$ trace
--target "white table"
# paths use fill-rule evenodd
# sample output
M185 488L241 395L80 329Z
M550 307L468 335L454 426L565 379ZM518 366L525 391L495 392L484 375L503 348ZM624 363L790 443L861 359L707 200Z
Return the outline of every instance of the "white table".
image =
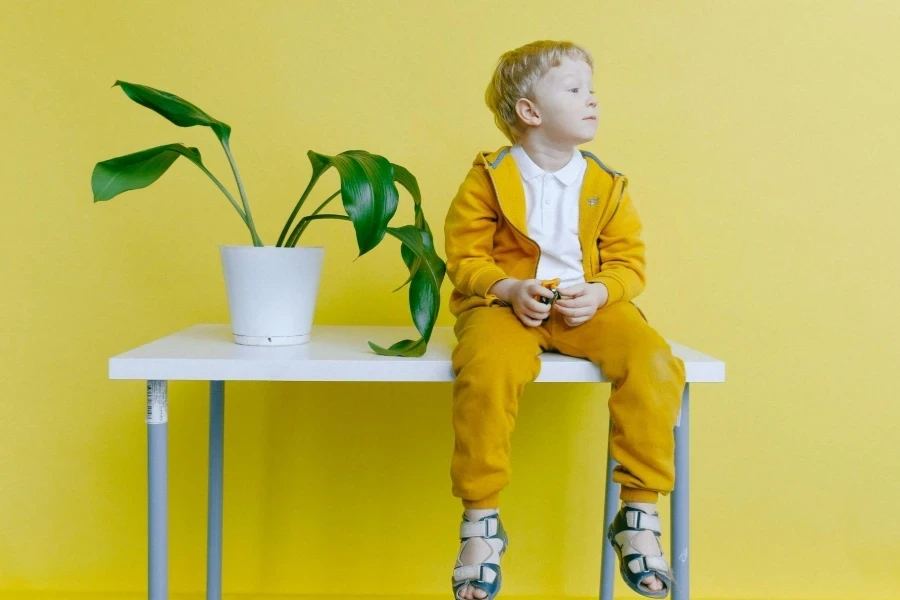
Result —
M436 327L425 355L418 358L385 357L373 353L367 344L368 340L385 347L401 339L418 339L415 327L361 326L314 326L310 343L296 346L264 347L235 345L229 324L199 324L109 358L109 379L147 380L147 391L149 538L149 599L158 600L168 598L167 404L167 380L210 380L210 406L207 592L208 600L221 598L224 381L342 381L453 382L450 353L456 341L451 327ZM675 432L677 482L671 496L672 529L670 559L676 580L681 584L672 591L672 600L686 600L689 596L689 460L689 389L691 383L717 383L725 381L725 363L667 339L675 354L685 362L687 383ZM554 353L541 354L542 368L536 382L609 382L598 367L588 361ZM618 576L615 554L608 541L602 547L601 600L611 600L614 580ZM604 532L618 509L618 485L612 482L613 459L608 453Z

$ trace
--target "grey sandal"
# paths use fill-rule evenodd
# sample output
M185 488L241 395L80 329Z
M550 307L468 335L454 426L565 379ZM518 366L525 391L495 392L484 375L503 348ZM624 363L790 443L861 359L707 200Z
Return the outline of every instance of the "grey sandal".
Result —
M480 600L493 600L499 591L502 581L500 566L500 559L507 549L509 542L508 536L500 520L499 513L484 517L478 521L468 521L463 512L463 520L460 526L459 536L461 541L474 537L482 537L492 549L492 553L484 562L471 565L462 565L460 557L466 544L461 544L451 580L455 600L463 600L459 594L465 586L470 585L484 590L488 595Z
M653 531L658 545L660 534L660 521L657 513L652 515L639 509L625 505L619 511L607 531L607 537L619 557L619 571L629 588L641 595L652 598L664 598L668 595L673 579L661 545L659 547L661 556L651 556L635 552L623 555L623 550L628 536L621 535L626 531ZM641 581L654 574L663 584L663 588L658 591L651 590Z

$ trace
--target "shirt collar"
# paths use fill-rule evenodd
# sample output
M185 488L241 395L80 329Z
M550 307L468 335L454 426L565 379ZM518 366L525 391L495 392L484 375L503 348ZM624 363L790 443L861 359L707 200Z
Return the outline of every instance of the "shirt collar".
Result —
M513 156L522 178L526 181L530 180L545 173L545 171L535 163L528 155L520 144L516 144L511 147L510 152ZM574 148L572 157L568 163L560 169L552 173L563 185L568 186L573 184L586 166L585 161L578 148Z

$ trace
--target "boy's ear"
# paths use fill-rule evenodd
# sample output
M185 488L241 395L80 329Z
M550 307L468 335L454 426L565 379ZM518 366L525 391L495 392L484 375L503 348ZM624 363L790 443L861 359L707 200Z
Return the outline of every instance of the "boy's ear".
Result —
M516 112L520 120L527 125L536 126L541 125L541 118L537 110L537 108L532 101L526 98L520 98L515 105Z

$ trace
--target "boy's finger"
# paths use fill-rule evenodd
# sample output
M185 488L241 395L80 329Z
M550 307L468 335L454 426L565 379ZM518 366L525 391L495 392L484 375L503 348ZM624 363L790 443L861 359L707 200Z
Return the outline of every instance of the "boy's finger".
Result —
M529 293L533 295L540 295L551 299L555 295L550 290L542 286L538 283L534 283L536 284L531 284L528 288Z
M572 287L563 289L559 289L559 292L564 295L574 297L578 297L584 295L586 292L586 288L582 286L574 286Z
M583 308L561 307L561 312L570 318L576 318L582 316L585 311Z
M530 309L526 307L521 313L527 315L533 319L538 319L542 321L546 318L547 314L540 311Z
M550 311L550 305L542 303L532 298L528 298L525 303L526 308L533 311L543 314Z
M565 300L558 300L556 304L569 308L583 308L589 305L586 300L578 299L567 299Z
M519 317L525 324L531 327L536 327L542 322L539 320L529 316L524 313Z

